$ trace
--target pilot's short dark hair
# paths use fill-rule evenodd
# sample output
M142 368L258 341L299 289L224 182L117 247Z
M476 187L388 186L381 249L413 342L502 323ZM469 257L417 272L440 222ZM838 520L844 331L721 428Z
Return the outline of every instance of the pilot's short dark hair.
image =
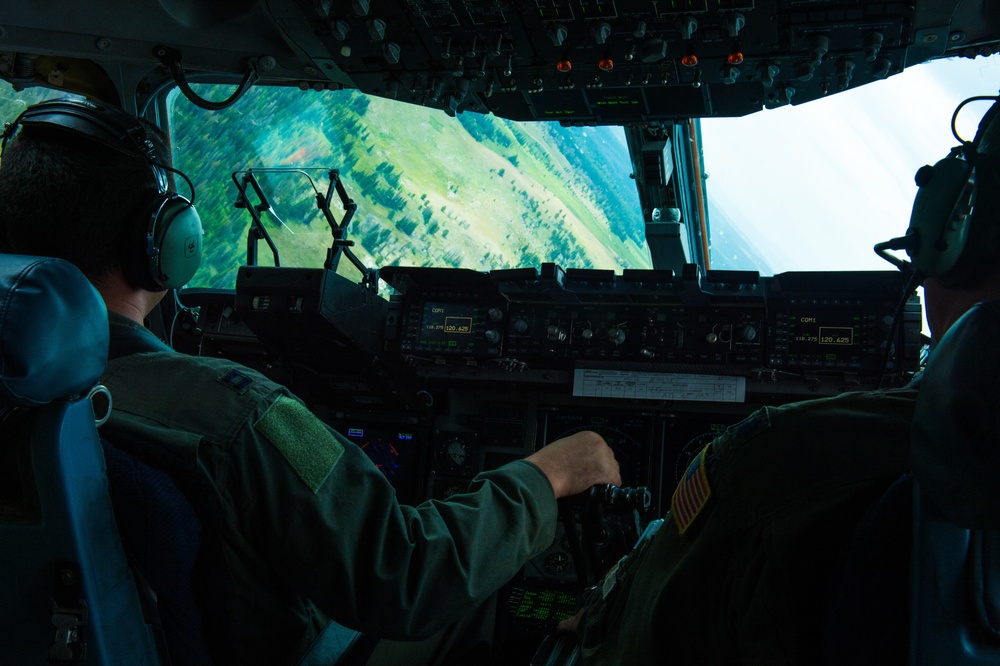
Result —
M136 237L132 232L136 225L144 224L145 205L158 190L153 170L144 158L126 154L60 127L21 126L0 155L0 252L57 257L70 261L92 280L113 273L123 273L123 262L132 249L125 244ZM170 166L170 151L164 134L148 122L141 121L146 126L160 164Z

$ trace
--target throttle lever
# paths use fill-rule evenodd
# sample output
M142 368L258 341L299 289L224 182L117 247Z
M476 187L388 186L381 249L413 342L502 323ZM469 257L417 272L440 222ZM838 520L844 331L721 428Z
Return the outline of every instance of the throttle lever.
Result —
M598 501L610 508L624 510L635 510L641 512L646 512L651 508L652 500L650 489L644 486L636 487L620 487L609 484L591 486L589 493L590 501Z

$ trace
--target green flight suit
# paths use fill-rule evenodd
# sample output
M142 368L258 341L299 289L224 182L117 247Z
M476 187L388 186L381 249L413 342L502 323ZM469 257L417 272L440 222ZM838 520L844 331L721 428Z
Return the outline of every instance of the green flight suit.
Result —
M359 448L315 418L289 391L255 372L227 360L180 355L164 347L147 331L113 314L112 335L128 353L110 361L103 381L113 396L113 413L101 432L111 443L172 472L202 517L212 589L205 603L207 637L218 664L295 664L331 617L343 625L385 638L413 641L433 635L470 612L514 576L523 563L553 542L557 515L556 500L546 476L532 463L518 461L476 476L467 493L413 507L398 505L392 486Z
M822 663L823 611L838 580L847 546L864 510L909 468L909 429L917 391L904 389L881 392L857 393L760 410L713 441L692 464L675 494L674 508L648 545L626 560L589 593L578 629L586 664L735 664L800 665ZM687 505L677 503L685 494Z

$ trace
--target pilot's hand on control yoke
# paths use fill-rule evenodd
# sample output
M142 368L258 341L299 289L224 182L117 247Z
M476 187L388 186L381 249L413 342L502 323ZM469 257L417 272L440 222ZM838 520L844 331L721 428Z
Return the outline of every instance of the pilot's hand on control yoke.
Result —
M604 484L621 485L619 467L613 452L601 436L591 431L581 431L551 443L529 456L527 460L538 466L548 478L557 498L566 497L586 491L593 485Z

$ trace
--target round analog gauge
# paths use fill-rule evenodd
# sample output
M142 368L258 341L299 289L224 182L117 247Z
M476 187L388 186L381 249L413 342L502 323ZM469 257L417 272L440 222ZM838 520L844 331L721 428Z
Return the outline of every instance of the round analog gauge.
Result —
M566 573L571 564L570 559L565 552L557 551L547 556L544 561L544 568L546 572L552 575L558 575Z
M468 489L460 483L450 483L448 484L436 487L434 494L434 498L443 500L457 494L465 492Z
M470 470L472 461L472 447L466 439L460 436L452 436L444 440L437 448L435 458L441 470L447 473L465 473Z
M714 432L708 432L693 438L687 442L679 454L675 462L674 479L674 483L678 484L687 470L691 462L701 451L704 447L715 439L718 434Z

